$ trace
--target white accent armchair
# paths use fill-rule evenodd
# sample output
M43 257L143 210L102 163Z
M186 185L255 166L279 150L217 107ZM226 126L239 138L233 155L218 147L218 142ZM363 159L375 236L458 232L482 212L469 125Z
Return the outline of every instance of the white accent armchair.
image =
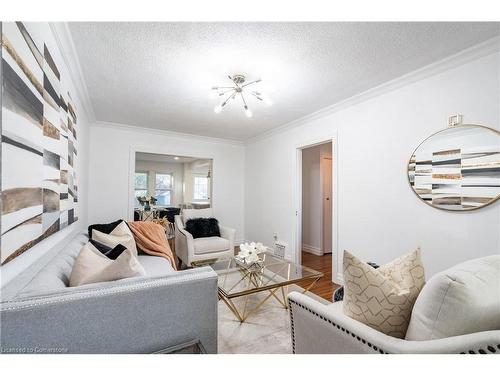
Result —
M292 332L292 350L294 354L378 354L395 353L418 354L450 353L481 354L500 354L500 331L498 330L480 332L438 339L419 341L411 341L392 337L378 331L343 314L341 301L326 305L298 292L293 292L288 295Z
M288 294L291 324L293 353L330 353L334 354L349 353L430 353L500 354L500 266L500 255L491 256L467 261L434 275L426 284L420 293L414 305L405 339L401 339L389 336L351 318L343 313L343 301L325 305L305 295L295 292Z
M189 219L196 218L206 218L213 217L212 208L205 209L184 209L180 215L175 216L175 228L176 232L175 241L175 246L176 254L185 265L190 266L193 261L200 261L217 258L229 257L234 255L235 230L231 228L219 225L221 237L207 237L194 239L192 235L185 230L185 224Z

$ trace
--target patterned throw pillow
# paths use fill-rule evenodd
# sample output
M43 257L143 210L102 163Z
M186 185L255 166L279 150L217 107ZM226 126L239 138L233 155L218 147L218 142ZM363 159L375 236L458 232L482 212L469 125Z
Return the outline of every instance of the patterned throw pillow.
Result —
M121 244L127 248L131 250L134 255L137 255L137 249L134 237L127 224L125 221L121 221L110 233L104 233L99 231L95 229L92 229L92 234L91 238L96 241L113 248L119 244Z
M348 252L344 251L343 270L345 292L343 308L346 315L377 330L393 337L404 338L410 319L413 306L418 295L425 283L424 270L420 258L420 249L417 249L392 261L376 269L363 262Z
M127 278L146 275L146 272L138 260L136 255L128 248L124 251L114 260L110 259L100 252L92 243L88 242L82 248L74 263L70 277L69 286L71 287L100 282L112 281Z
M92 239L88 241L98 250L103 254L110 259L115 260L121 253L127 249L124 245L120 244L119 244L114 247L113 248L99 242Z

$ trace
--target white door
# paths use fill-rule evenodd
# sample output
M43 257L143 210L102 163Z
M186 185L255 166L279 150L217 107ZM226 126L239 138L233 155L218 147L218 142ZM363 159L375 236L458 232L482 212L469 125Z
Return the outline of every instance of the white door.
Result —
M322 229L323 236L322 240L323 246L323 254L332 253L332 158L322 158L321 162L322 186L322 199L323 231Z

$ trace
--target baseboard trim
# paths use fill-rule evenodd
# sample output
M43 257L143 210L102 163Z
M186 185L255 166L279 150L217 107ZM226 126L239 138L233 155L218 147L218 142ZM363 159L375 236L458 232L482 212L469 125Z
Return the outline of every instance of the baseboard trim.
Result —
M322 256L323 254L321 248L305 244L302 244L302 251L304 251L318 256Z
M344 284L343 274L337 273L339 274L333 274L332 281L333 282L336 284L343 286Z

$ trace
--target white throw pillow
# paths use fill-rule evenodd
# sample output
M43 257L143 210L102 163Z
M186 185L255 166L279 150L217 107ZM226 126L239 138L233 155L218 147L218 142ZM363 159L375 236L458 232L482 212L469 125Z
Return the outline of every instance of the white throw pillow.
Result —
M348 252L344 250L343 274L345 283L344 288L344 301L343 308L344 314L379 331L391 336L399 338L404 338L408 326L413 305L425 282L424 271L420 258L420 250L418 249L396 259L391 262L376 269L363 262Z
M100 282L112 281L130 277L146 275L144 269L130 249L125 250L114 260L109 259L97 249L89 242L81 248L81 250L75 261L70 277L69 287Z
M500 330L500 254L467 261L435 275L428 281L415 302L409 326L406 335L406 340L412 340L416 341L437 339L491 330Z
M189 219L200 218L212 218L213 216L212 208L207 208L203 209L183 209L182 214L183 223L185 224Z
M137 249L134 237L128 226L124 220L119 225L114 228L113 231L108 234L92 229L92 239L97 241L112 248L119 244L121 244L132 251L133 254L137 255Z

